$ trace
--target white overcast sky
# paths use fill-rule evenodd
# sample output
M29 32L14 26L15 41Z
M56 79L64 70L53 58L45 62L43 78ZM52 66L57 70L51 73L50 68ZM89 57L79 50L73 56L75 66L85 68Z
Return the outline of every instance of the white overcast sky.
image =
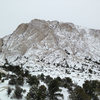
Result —
M100 29L100 0L0 0L0 37L3 37L5 35L11 34L16 28L19 24L29 22L33 19L37 18L38 19L52 20L56 20L66 22L71 22L77 25L79 25L84 26L89 28Z

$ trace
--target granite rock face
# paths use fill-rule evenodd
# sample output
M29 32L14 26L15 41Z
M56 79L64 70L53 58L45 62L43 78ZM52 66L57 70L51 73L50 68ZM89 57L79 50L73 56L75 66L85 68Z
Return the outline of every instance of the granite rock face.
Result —
M31 23L26 23L19 25L17 29L10 35L5 37L2 39L0 39L0 50L1 54L0 55L2 59L1 61L2 63L4 59L8 59L9 62L17 62L17 64L20 63L21 60L24 61L23 59L28 58L32 60L32 61L39 60L43 59L45 62L55 63L53 62L60 62L64 60L62 59L68 59L70 58L72 60L83 61L85 57L88 57L94 60L100 60L100 30L88 29L80 27L71 23L64 23L56 21L47 21L35 19L30 22Z

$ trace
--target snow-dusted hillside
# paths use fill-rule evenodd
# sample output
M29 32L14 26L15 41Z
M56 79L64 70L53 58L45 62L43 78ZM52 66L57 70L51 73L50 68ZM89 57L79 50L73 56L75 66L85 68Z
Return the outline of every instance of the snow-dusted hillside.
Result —
M19 65L23 67L23 69L25 69L29 70L31 74L36 75L43 73L45 75L49 75L53 77L55 77L59 76L62 78L67 77L65 76L70 77L73 81L75 83L81 86L84 82L86 80L100 80L100 30L89 29L75 25L71 23L64 23L56 21L47 21L35 19L30 22L31 23L23 24L19 25L17 29L10 35L0 39L0 66L4 65L6 59L10 64L15 65ZM92 72L91 74L90 70L91 68Z

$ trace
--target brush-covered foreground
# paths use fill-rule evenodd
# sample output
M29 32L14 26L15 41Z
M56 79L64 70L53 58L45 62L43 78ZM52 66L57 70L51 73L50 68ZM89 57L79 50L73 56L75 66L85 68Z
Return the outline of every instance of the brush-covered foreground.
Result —
M45 76L43 73L39 75L33 75L27 70L23 70L23 68L19 66L16 66L10 65L6 63L4 66L1 66L2 69L9 73L10 74L5 75L4 73L0 73L0 82L1 80L0 87L0 94L2 97L0 96L0 99L3 100L38 100L100 100L100 82L96 80L89 80L91 81L86 80L82 86L80 86L74 83L73 82L70 77L61 78L59 77L53 78L49 76L51 75Z

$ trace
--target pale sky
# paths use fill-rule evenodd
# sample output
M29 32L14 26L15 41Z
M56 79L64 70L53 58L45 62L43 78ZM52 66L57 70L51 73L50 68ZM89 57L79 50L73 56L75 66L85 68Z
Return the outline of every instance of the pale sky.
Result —
M0 37L2 37L6 35L11 34L16 28L19 24L24 23L30 22L33 19L37 19L52 20L56 20L66 22L71 22L77 25L79 25L84 26L89 28L100 29L100 0L0 0Z

